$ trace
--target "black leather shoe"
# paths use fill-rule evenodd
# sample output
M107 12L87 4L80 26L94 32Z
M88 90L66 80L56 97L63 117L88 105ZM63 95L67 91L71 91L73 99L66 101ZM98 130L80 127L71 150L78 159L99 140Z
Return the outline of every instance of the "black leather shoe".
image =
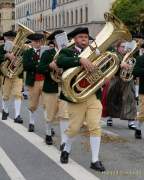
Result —
M107 122L107 126L112 126L113 124L113 123L112 119L108 119Z
M136 128L135 121L133 120L128 120L128 128L131 130L135 130Z
M136 128L135 124L128 124L128 128L131 130L135 130Z
M65 151L62 151L61 154L60 158L60 162L63 164L67 164L69 159L69 153Z
M55 132L53 128L51 128L51 132L52 138L55 134Z
M28 132L34 132L35 130L34 124L29 124Z
M19 116L21 115L17 116L18 117L14 119L15 124L16 123L23 124L23 121L21 117Z
M3 109L2 114L2 120L7 120L7 119L9 115L9 113L6 113Z
M102 172L105 171L105 167L103 165L101 161L98 161L94 163L91 163L90 168L95 170L98 171Z
M63 151L65 146L65 143L64 143L60 145L60 151Z
M53 141L52 136L50 136L46 135L45 140L46 144L49 145L53 145Z
M141 130L136 129L135 132L135 138L138 139L142 139L142 137Z
M24 94L23 93L23 97L26 101L28 99L28 95Z

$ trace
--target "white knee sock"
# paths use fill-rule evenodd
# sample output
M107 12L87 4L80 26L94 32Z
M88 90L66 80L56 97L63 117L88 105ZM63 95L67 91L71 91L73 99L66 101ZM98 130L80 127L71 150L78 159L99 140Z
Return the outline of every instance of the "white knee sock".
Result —
M75 138L74 137L70 138L70 137L66 135L67 137L67 141L65 145L64 150L65 151L69 153L70 153L72 145L73 142Z
M139 95L139 85L135 85L135 96L138 97Z
M2 109L4 110L4 100L2 99L1 101L2 105Z
M52 135L51 132L52 123L50 122L46 122L46 135L51 136Z
M65 119L61 120L60 121L60 125L61 139L61 144L68 142L67 141L67 134L66 136L65 131L68 127L68 120L63 120Z
M93 163L99 160L99 151L100 147L101 137L90 136L90 143L92 155L92 161Z
M141 130L141 129L143 122L142 122L138 120L136 122L136 129Z
M15 118L20 115L21 105L21 99L15 99L14 103L15 107Z
M9 101L6 101L2 100L3 111L4 110L7 114L8 112Z
M35 124L36 116L36 111L33 112L29 111L30 119L29 120L29 124L33 124L34 125Z

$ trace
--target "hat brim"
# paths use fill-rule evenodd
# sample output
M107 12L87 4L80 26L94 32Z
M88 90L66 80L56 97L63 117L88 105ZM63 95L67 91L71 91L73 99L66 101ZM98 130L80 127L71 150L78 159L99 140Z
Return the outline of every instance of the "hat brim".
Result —
M64 32L63 30L57 30L55 31L48 36L47 40L54 40L56 35L60 34Z
M43 34L34 33L36 34L31 34L28 36L27 37L28 40L35 41L41 40L45 37L44 36Z

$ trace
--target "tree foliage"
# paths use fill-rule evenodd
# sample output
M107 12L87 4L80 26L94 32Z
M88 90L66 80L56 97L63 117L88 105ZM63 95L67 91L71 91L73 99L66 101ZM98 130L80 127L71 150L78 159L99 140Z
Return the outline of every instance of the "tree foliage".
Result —
M132 32L137 33L144 33L144 0L117 0L113 3L111 11L123 21L129 28Z

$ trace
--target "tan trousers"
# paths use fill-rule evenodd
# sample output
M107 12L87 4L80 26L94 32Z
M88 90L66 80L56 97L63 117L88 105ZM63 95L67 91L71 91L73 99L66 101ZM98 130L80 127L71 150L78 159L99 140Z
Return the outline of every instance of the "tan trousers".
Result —
M41 94L42 96L43 81L35 81L34 86L32 87L30 86L28 87L29 91L29 110L32 112L34 112L38 107L40 100Z
M138 120L142 122L144 122L144 95L139 95L139 113L137 117Z
M68 119L67 103L67 102L58 99L58 94L56 93L44 93L44 91L42 96L43 96L42 100L43 98L43 106L46 112L45 116L47 117L45 118L46 120L51 122L52 121L58 119Z
M12 78L12 79L5 77L3 77L2 80L2 94L3 98L5 101L9 100L11 96L14 96L16 98L22 98L22 92L23 80L18 77Z
M100 122L102 110L102 106L100 101L97 99L95 95L91 95L85 102L79 103L78 104L72 103L68 103L69 121L69 126L67 130L66 129L66 134L71 137L76 136L78 133L83 124L84 120L85 121L89 130L91 136L101 136L101 129Z

